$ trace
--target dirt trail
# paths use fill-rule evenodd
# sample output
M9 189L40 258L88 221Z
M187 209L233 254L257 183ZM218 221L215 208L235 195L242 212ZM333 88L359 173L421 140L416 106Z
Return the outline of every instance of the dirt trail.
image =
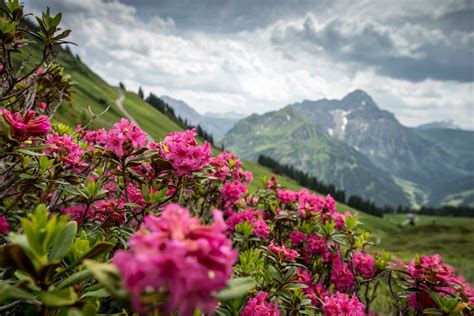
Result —
M118 108L125 116L129 121L134 123L143 130L138 123L129 112L125 109L124 104L125 98L125 94L123 90L119 88L118 93L118 98L115 102L115 103ZM149 134L147 132L147 137L148 141L154 141L153 137Z

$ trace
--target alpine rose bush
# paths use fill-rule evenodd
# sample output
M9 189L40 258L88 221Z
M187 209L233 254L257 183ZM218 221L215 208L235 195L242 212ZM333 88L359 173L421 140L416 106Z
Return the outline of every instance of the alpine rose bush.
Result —
M163 290L166 294L166 301L159 305L159 309L166 313L178 311L183 315L192 315L195 308L199 308L202 312L211 313L216 309L217 301L211 294L225 287L232 274L232 266L236 259L237 254L232 249L232 244L225 234L226 227L222 218L220 211L214 210L214 223L210 225L201 225L199 219L191 217L189 211L176 204L171 204L166 206L160 216L149 215L145 218L143 226L140 230L132 235L129 241L130 251L118 251L113 258L113 262L119 269L124 278L125 285L133 295L133 305L139 311L147 311L141 298L141 294L151 290L158 292Z
M364 305L355 297L351 297L345 294L338 292L336 294L329 296L325 296L323 303L324 314L327 316L362 316L366 315Z
M249 299L240 316L280 316L281 314L277 303L267 301L268 293L262 292L257 295L253 298Z

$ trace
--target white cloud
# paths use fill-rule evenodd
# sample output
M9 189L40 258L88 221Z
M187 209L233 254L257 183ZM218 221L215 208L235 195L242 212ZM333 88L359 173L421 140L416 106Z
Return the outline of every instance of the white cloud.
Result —
M141 18L134 7L115 1L88 0L64 2L55 6L63 12L65 26L74 30L70 39L80 45L74 49L89 66L112 84L117 85L120 80L129 88L137 90L140 85L147 91L160 95L165 94L185 101L203 113L208 111L219 112L235 111L248 113L274 110L303 99L340 98L352 90L360 88L372 94L381 107L390 110L405 124L414 125L433 120L452 119L465 127L474 128L472 104L473 99L473 84L426 80L415 83L378 74L375 67L357 67L351 62L336 62L331 57L332 52L325 47L291 46L274 45L275 37L281 36L290 29L300 32L305 29L318 31L329 23L335 10L348 4L343 0L322 15L317 17L312 14L296 19L277 21L262 29L222 35L190 30L180 33L179 26L172 18L155 16L147 20ZM445 40L439 32L404 23L396 33L391 33L388 27L376 21L343 25L341 32L356 34L362 30L356 28L370 25L376 34L388 34L393 44L392 53L420 58L419 44L414 39L422 38L434 42ZM374 7L367 4L354 5L352 13L359 12L361 16L370 14ZM34 7L43 7L47 4L40 1ZM390 13L383 11L382 17ZM473 39L463 39L469 43ZM348 51L354 47L347 46Z

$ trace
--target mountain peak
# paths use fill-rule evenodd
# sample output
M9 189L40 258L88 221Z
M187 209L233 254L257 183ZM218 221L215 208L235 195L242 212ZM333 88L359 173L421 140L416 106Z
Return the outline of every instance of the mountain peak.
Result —
M365 108L378 109L377 105L375 103L371 97L364 91L359 89L357 89L345 96L341 101L345 106L348 109L356 109Z
M462 128L461 127L451 120L446 120L444 121L437 121L423 124L418 126L417 128L420 129L428 130L431 129L452 129L459 130Z

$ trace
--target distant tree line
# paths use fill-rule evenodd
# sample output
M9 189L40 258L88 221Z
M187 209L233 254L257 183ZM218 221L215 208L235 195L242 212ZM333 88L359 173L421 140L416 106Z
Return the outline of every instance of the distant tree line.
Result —
M274 173L287 176L292 179L302 186L322 194L330 194L337 201L348 205L365 213L379 217L383 217L384 214L399 213L414 213L422 215L449 216L455 216L474 217L474 208L466 206L461 206L457 207L451 206L444 206L436 208L430 207L423 207L419 210L415 210L408 207L399 206L395 208L391 206L386 206L382 207L378 206L372 201L353 194L346 200L345 198L346 194L344 190L339 190L333 185L319 181L316 177L312 176L307 173L297 169L290 165L280 163L276 160L270 157L261 154L258 158L258 163L271 169Z
M200 125L195 126L189 123L187 120L176 114L173 108L161 99L152 93L144 100L159 111L165 115L184 129L188 129L195 128L197 133L200 137L208 142L213 146L216 146L212 135L204 130ZM140 88L142 94L144 93Z

